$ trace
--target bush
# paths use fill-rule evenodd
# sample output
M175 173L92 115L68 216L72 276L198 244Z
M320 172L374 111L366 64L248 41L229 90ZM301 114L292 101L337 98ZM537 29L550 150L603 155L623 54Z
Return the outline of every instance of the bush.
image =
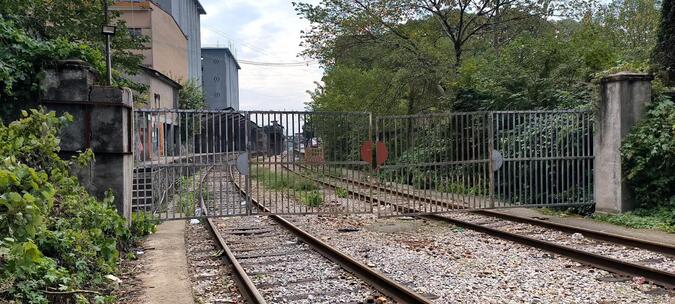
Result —
M633 192L635 199L641 208L663 208L671 210L675 208L675 105L669 98L662 96L650 105L645 118L640 122L636 126L626 138L622 147L623 169L629 186Z
M155 219L150 215L144 212L138 212L132 214L132 220L131 224L130 229L131 234L135 237L143 237L155 232L156 232L156 226L159 222L159 220Z
M77 293L55 296L49 291L71 291L81 289L91 289L106 292L109 287L104 276L116 272L120 250L130 247L133 236L126 226L126 222L116 211L110 194L102 201L97 200L89 194L69 172L70 167L83 163L85 157L77 157L69 161L62 160L58 155L59 147L58 130L72 119L68 116L58 117L52 112L48 113L32 109L30 113L23 111L20 119L6 126L0 121L0 224L0 233L3 237L0 241L0 302L11 299L26 303L112 301L109 297L85 295ZM93 155L89 152L83 155Z

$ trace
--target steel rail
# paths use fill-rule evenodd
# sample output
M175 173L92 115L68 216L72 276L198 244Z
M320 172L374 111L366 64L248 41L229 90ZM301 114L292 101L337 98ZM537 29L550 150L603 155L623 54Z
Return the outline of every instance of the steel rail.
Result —
M621 235L607 232L597 231L579 227L537 219L508 214L492 210L471 210L466 212L498 218L505 220L539 226L545 228L552 229L568 233L579 233L589 238L643 249L671 256L675 256L675 246ZM328 176L331 178L358 185L372 188L392 194L419 200L447 207L449 203L431 198L387 188L377 185L373 185L363 182L341 177ZM454 204L453 208L460 209L464 209L463 206ZM296 171L289 169L290 170L297 173Z
M421 217L445 222L507 240L564 256L576 261L615 273L630 276L640 276L653 283L671 289L675 289L675 274L628 262L588 252L525 236L517 234L483 226L469 222L445 217L435 214L420 214ZM371 196L351 190L347 189L349 194L383 205L389 205L399 209L413 213L417 210L407 207L399 206ZM288 170L303 177L333 188L337 188L337 186L315 178L307 176L289 168L285 168ZM368 187L376 187L365 183L357 182Z
M345 254L306 232L281 216L273 214L268 214L270 218L312 247L318 253L342 267L387 296L399 303L413 304L418 303L431 304L431 300L417 293L409 288L398 283L379 272ZM236 182L232 182L243 196L250 198L250 201L265 213L271 213L269 208L260 203L252 196L248 196L245 190L240 187Z
M247 302L251 304L265 304L267 303L252 281L236 258L219 231L218 228L213 219L208 217L208 211L203 196L203 191L200 191L200 206L206 218L208 228L213 236L216 238L218 246L223 250L223 257L230 265L231 271L234 275L233 278L238 287L238 289ZM207 171L201 179L199 184L200 190L204 181L214 166L210 166Z

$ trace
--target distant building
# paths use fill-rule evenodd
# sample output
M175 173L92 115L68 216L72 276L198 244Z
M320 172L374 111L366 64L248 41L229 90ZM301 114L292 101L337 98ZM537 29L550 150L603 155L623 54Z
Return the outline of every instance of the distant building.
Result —
M115 2L111 9L119 12L121 17L126 23L132 35L144 35L150 38L147 48L139 51L144 57L141 64L144 68L139 74L134 77L135 81L145 84L154 84L149 87L147 105L149 107L160 107L171 108L175 107L178 88L166 79L176 82L188 78L188 62L186 54L188 42L187 37L170 14L159 7L153 1L143 0L121 0ZM161 104L155 103L158 97ZM155 78L154 80L147 79L148 77Z
M157 5L170 14L171 14L188 39L187 51L188 71L188 77L195 80L199 85L202 79L201 54L201 45L200 16L206 14L206 12L198 0L153 0Z
M238 70L241 69L236 59L228 48L202 48L202 63L203 71L202 86L206 104L209 109L216 110L231 108L235 110L239 110L239 87Z
M132 35L144 35L150 39L145 49L136 51L144 56L139 73L130 77L136 82L147 86L147 99L139 101L141 107L157 109L173 109L178 107L178 98L181 87L178 82L189 78L188 63L188 38L171 14L160 7L154 1L146 0L117 0L110 9L120 12L120 18L124 20ZM161 115L145 113L143 117L136 116L137 122L134 130L136 155L137 161L150 161L160 157L173 155L175 151L177 134L180 123L178 117L173 113Z

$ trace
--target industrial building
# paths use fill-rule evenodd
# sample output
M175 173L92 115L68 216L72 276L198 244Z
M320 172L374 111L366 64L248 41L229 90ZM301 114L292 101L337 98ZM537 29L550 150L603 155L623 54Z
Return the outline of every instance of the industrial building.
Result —
M241 68L236 59L229 48L202 48L202 61L203 71L202 86L205 99L208 109L215 110L221 110L230 108L236 111L239 110L239 77L238 72Z

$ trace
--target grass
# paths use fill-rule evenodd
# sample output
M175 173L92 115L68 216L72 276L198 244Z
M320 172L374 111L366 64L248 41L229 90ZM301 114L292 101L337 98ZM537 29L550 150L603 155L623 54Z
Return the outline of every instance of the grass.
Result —
M665 208L643 209L638 209L620 214L612 214L594 213L589 215L588 212L581 212L577 209L573 208L556 209L550 208L542 208L538 210L543 214L551 216L556 216L563 217L577 215L586 215L590 218L597 221L604 222L616 225L639 229L649 229L658 230L670 233L675 233L675 210Z
M278 190L291 189L297 191L311 191L320 189L314 182L291 173L285 174L281 174L263 167L256 167L251 170L251 176L261 182L267 189L274 190Z
M645 229L651 229L663 231L670 233L675 233L675 210L663 208L659 209L640 209L620 214L595 214L591 216L595 220L632 228Z
M323 197L319 191L320 187L315 182L291 173L286 174L282 174L263 167L256 167L251 170L251 176L259 181L266 188L270 190L293 190L297 199L305 205L313 207L320 206L323 202Z

